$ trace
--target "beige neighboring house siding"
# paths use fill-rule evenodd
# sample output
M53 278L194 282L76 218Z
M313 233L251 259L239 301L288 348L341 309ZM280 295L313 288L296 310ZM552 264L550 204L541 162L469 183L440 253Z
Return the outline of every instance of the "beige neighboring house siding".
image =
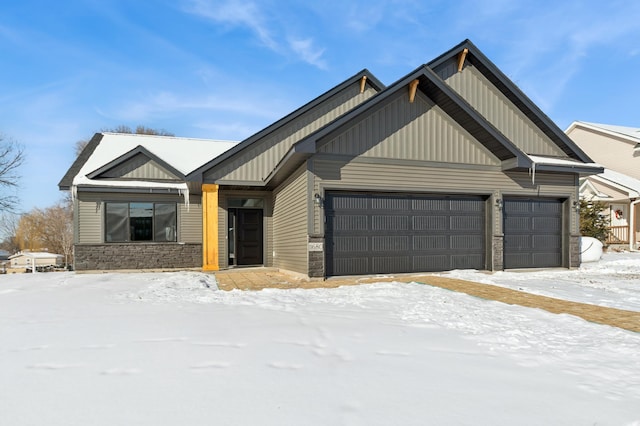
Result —
M594 179L589 179L589 181L598 192L608 195L612 199L602 200L608 202L618 201L629 202L629 193L627 192L602 183ZM590 195L596 195L595 193Z
M308 274L308 255L307 251L308 235L308 212L310 196L307 192L308 173L304 164L288 179L274 191L273 227L276 238L274 238L274 266L280 268L305 274Z
M320 148L319 152L363 157L472 164L497 166L501 163L493 154L428 98L419 92L413 103L408 103L406 93L398 92L379 108L336 136L332 136L328 143Z
M607 168L615 171L635 178L640 180L640 153L634 153L635 143L612 135L582 128L579 125L567 131L567 135L584 151L597 163Z
M521 111L473 65L469 64L464 67L462 71L451 74L445 81L455 90L496 128L519 148L527 154L566 157L568 156L552 141Z
M197 243L202 243L202 212L200 196L196 195L190 196L190 204L188 211L184 201L184 197L174 194L108 193L79 191L77 198L77 213L74 219L75 229L75 244L97 244L104 243L104 202L174 202L178 205L177 212L178 242Z
M205 181L219 183L244 181L249 182L258 182L266 178L280 161L293 144L329 123L339 116L352 109L376 93L374 89L368 86L364 93L360 93L359 83L355 83L334 96L261 140L257 141L238 155L234 155L232 159L217 167L212 171L204 175Z

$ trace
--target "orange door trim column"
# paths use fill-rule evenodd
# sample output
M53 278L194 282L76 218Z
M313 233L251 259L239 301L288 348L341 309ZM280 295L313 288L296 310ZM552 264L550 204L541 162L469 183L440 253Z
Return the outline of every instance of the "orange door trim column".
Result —
M219 246L218 223L218 201L219 197L218 190L218 185L214 184L203 184L202 188L203 228L203 270L210 271L215 271L219 270Z

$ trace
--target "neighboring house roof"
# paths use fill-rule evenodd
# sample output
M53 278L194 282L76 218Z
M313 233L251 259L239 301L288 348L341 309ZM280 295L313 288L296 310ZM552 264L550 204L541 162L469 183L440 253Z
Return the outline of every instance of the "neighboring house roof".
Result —
M148 135L109 133L97 133L71 167L59 184L60 189L68 189L72 186L83 185L130 187L182 187L183 183L154 182L135 180L119 180L97 179L103 173L123 163L137 155L144 155L172 174L179 180L184 181L186 175L196 169L209 159L217 157L237 144L237 142Z
M582 127L588 129L597 131L626 139L631 143L640 143L640 128L594 123L579 121L574 121L566 130L567 134L571 130L577 127Z
M56 259L60 257L65 257L62 255L53 253L45 252L20 252L13 255L9 256L9 259L12 259L25 256L27 257L39 259Z
M603 173L591 176L592 179L616 187L617 189L628 193L629 198L636 198L640 197L640 180L606 168Z

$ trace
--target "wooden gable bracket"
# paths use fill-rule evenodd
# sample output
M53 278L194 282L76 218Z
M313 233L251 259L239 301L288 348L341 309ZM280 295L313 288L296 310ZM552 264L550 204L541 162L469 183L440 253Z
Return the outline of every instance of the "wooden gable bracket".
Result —
M361 80L360 81L360 92L361 94L364 93L366 84L367 76L362 76Z
M417 89L419 82L418 78L409 83L409 102L412 103L414 102Z
M458 72L462 71L466 57L468 53L469 49L468 48L464 48L458 55Z

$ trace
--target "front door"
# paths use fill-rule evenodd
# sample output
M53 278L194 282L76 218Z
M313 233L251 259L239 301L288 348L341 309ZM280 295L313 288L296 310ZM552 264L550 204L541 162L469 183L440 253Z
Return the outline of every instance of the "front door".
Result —
M261 265L264 263L263 256L263 213L262 209L235 209L236 219L236 225L235 264L239 266L244 265Z

